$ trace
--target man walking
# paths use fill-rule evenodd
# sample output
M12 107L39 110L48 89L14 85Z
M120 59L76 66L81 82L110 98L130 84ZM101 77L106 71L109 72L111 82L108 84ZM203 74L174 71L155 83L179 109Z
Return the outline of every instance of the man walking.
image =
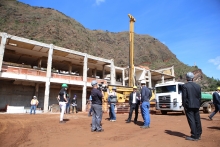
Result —
M34 114L36 114L36 108L39 102L38 101L36 96L33 96L33 97L30 104L31 104L31 107L30 114L32 114L32 110L34 110Z
M149 101L152 95L151 90L146 87L146 85L145 81L142 81L141 84L142 88L141 89L141 108L142 116L144 121L144 125L142 126L141 127L141 128L146 129L150 127L150 115L149 113L150 105Z
M77 96L75 94L71 102L72 106L72 113L74 113L74 108L75 110L75 112L78 113L77 106Z
M133 110L135 110L135 116L134 121L135 125L137 123L138 115L138 110L140 102L140 93L137 92L137 88L135 85L133 88L133 93L132 91L129 97L129 101L130 109L129 116L126 122L126 123L130 123L131 121Z
M199 109L200 108L201 96L201 87L197 84L193 82L194 75L192 72L188 72L186 75L187 83L182 86L182 100L183 106L185 110L186 115L191 131L191 136L184 138L187 140L195 141L199 139L200 139L202 133L202 129L201 125Z
M220 112L220 87L217 87L216 91L213 93L213 103L215 107L215 110L210 114L212 115L208 116L211 121L213 117L219 110L219 114Z
M94 79L91 83L91 84L93 88L91 92L92 100L92 113L93 111L92 120L92 125L91 132L102 132L105 130L101 128L103 127L101 125L102 115L102 104L103 92L97 89L98 88L97 83Z

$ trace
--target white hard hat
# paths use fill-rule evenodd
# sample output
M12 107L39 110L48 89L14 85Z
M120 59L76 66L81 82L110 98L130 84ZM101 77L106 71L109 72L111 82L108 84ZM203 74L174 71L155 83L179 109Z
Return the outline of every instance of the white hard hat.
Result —
M188 72L186 75L186 79L188 80L192 80L194 78L194 74L192 72Z
M97 83L96 79L95 81L94 79L91 83L92 86L96 85Z

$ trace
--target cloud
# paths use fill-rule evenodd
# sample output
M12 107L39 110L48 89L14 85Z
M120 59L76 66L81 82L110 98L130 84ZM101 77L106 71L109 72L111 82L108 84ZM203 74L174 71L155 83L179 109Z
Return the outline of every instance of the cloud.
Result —
M106 1L104 0L96 0L96 5L100 5L102 3Z
M217 65L217 69L220 70L220 56L219 56L214 59L210 59L208 60L209 62L215 64L213 65Z

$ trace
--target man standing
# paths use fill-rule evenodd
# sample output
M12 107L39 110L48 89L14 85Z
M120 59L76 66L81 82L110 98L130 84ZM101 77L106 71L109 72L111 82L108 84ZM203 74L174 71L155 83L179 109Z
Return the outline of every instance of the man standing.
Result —
M115 122L116 120L115 107L117 102L117 98L116 87L113 87L111 92L109 93L108 98L108 102L110 106L110 110L109 108L110 112L110 121Z
M72 103L72 113L74 113L74 109L75 107L75 112L78 113L77 106L77 96L75 94L74 96L71 103Z
M103 92L97 89L98 87L97 88L97 83L94 79L91 83L91 84L93 88L91 92L92 100L92 113L93 111L92 120L92 125L91 132L103 132L104 130L104 128L103 130L101 125L102 115L102 104Z
M130 109L129 116L126 122L126 123L130 123L131 121L133 110L135 110L135 116L134 121L135 125L137 123L138 115L138 110L140 102L140 93L137 92L137 88L135 85L133 88L133 93L132 91L129 97L129 101Z
M39 102L38 101L36 96L33 96L33 97L30 104L31 104L31 107L30 114L32 114L32 110L34 110L34 114L36 114L36 108Z
M195 141L201 138L202 130L200 116L199 110L201 101L201 87L197 84L193 82L194 75L192 72L188 72L186 75L187 83L182 86L182 103L185 110L186 115L191 131L191 136L184 138L187 140Z
M212 117L219 111L220 114L220 94L219 96L220 92L220 87L217 87L216 91L213 93L213 103L215 107L215 110L210 114L212 115L208 116L211 121L212 119Z
M149 113L150 105L149 101L152 95L151 90L149 90L146 86L146 85L145 81L142 81L141 84L142 88L141 89L141 108L142 116L144 121L144 125L140 127L144 129L145 129L149 128L150 124L150 115Z

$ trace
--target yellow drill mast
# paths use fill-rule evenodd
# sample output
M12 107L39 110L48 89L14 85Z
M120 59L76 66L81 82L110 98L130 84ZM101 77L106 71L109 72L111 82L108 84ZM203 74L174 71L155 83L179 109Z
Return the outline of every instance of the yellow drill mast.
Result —
M128 14L128 16L130 19L130 28L129 32L130 36L129 47L130 48L129 52L130 56L129 61L130 62L129 65L129 87L131 87L135 86L134 73L134 26L135 18L130 14Z

